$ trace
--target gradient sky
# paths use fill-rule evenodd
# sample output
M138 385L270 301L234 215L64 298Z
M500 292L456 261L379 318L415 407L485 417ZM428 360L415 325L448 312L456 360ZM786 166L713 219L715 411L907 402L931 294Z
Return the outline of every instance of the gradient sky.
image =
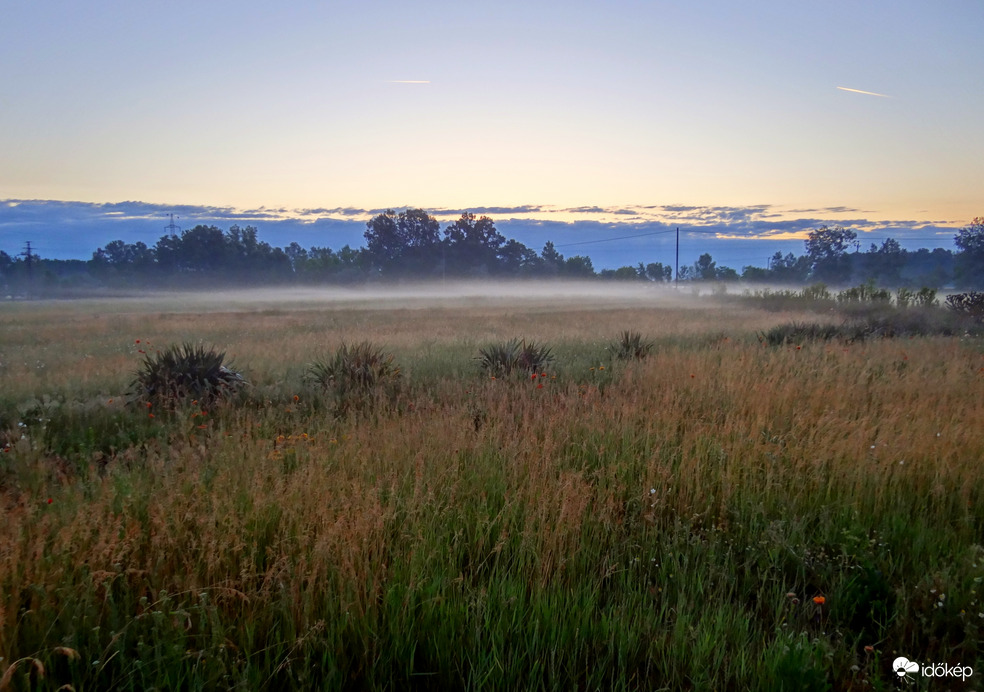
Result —
M196 2L0 1L0 199L219 205L240 209L379 208L408 205L429 208L535 205L558 210L589 205L616 208L662 205L768 206L775 214L795 216L825 208L831 222L843 218L962 225L984 213L984 49L984 4L979 0L827 2L573 2L280 2L251 0Z

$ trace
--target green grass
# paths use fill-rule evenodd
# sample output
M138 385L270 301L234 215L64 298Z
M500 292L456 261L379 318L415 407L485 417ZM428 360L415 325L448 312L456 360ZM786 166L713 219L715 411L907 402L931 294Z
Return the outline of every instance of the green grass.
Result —
M920 336L857 342L806 340L800 349L763 347L755 335L789 318L750 313L733 322L698 318L660 336L646 360L612 358L608 314L587 311L578 318L602 326L581 340L557 327L534 335L553 349L546 377L489 379L473 361L489 333L462 308L460 334L437 338L426 314L418 331L389 346L377 331L370 335L401 367L401 403L363 416L334 416L332 392L305 382L305 370L325 340L304 313L269 316L292 321L275 340L262 331L234 348L253 385L241 397L206 412L188 409L159 419L109 400L120 385L107 348L83 388L54 386L76 361L53 362L48 392L37 391L37 373L4 371L5 450L0 453L0 496L7 518L0 532L0 670L10 670L10 689L72 686L76 689L617 689L895 689L894 657L982 667L984 536L984 434L979 425L984 347L973 337ZM229 328L230 316L198 318L203 339ZM367 330L372 315L333 315ZM95 353L102 337L95 333L81 348ZM0 349L30 353L7 336ZM0 316L14 328L26 319L21 313ZM664 312L644 329L674 318ZM509 318L483 314L483 324ZM310 334L310 351L296 345Z

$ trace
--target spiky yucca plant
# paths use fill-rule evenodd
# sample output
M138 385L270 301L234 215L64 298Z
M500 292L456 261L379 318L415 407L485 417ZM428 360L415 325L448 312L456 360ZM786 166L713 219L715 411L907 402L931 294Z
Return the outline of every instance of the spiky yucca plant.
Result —
M196 401L204 405L226 397L240 390L246 383L241 374L232 370L224 365L225 353L203 344L186 343L179 345L172 345L153 354L147 354L131 385L131 394L138 398L170 408Z
M626 360L634 359L641 360L650 355L654 347L654 342L644 339L641 333L625 330L620 333L618 338L610 343L608 349L617 359Z
M526 374L542 371L553 359L551 349L545 345L530 341L513 339L507 342L492 344L480 349L477 359L480 367L485 373L493 377L507 376L515 372Z
M370 342L366 341L355 344L342 344L334 353L322 356L309 365L306 378L318 387L334 396L338 413L345 413L351 410L363 410L382 395L396 396L401 373L392 356Z

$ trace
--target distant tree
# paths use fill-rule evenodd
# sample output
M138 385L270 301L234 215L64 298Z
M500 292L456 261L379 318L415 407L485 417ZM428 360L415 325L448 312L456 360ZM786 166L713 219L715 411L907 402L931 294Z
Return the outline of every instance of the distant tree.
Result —
M811 262L808 256L796 256L792 253L783 254L778 251L770 258L767 278L768 280L783 283L801 283L806 281L811 271Z
M713 280L717 278L716 262L714 261L709 253L703 253L695 263L693 269L696 278L700 280Z
M823 226L810 232L806 241L806 250L812 270L813 278L834 283L842 283L849 280L851 272L851 263L847 253L847 248L856 241L857 235L854 231L840 227L831 228Z
M865 267L864 278L872 280L882 285L895 286L901 284L901 273L906 260L906 251L902 249L898 241L888 237L879 248L874 243L865 255Z
M560 274L565 261L563 255L557 251L552 241L547 241L545 244L540 256L542 261L542 268L544 273L549 276L556 276Z
M955 244L959 250L956 256L956 270L957 278L961 285L971 287L979 287L984 286L984 217L975 217L969 226L960 229L954 239Z
M501 247L498 254L498 263L500 273L513 276L530 276L536 274L542 262L534 251L518 241L511 239L505 242Z
M639 270L633 267L626 265L615 270L611 277L611 278L620 280L621 281L637 281L646 277L639 275Z
M376 269L389 276L428 275L437 271L442 260L439 222L421 209L407 209L398 214L392 210L385 211L369 221L364 235L367 242L366 251L367 259Z
M672 280L672 267L664 264L656 262L658 263L650 263L646 265L644 274L650 281L661 282L668 282Z
M721 266L716 269L715 277L719 281L737 281L739 278L738 272L733 268L725 266Z
M771 278L769 270L761 267L750 266L743 266L741 277L742 280L750 282L768 282Z
M446 227L444 233L447 250L448 271L461 275L484 275L499 273L499 254L506 240L496 229L493 220L485 215L476 219L474 214L466 212L456 221Z
M591 259L587 256L576 255L568 258L564 261L562 274L566 277L575 278L591 278L595 276L595 273Z

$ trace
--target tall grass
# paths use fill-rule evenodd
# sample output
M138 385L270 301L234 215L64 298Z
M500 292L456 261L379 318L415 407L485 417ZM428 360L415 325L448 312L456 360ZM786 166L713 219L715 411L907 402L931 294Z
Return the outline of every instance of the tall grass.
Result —
M579 340L565 329L572 318L612 335L607 310L569 313L535 337L557 343L548 377L492 380L477 373L471 358L498 323L461 311L462 332L437 341L426 329L393 345L406 377L408 405L368 418L326 416L303 388L304 356L292 339L310 326L307 314L287 313L295 323L275 340L238 344L256 390L252 404L210 412L208 423L171 421L143 434L142 443L100 449L101 472L66 471L65 459L96 465L93 449L67 446L55 450L39 432L17 436L0 456L0 489L6 520L0 534L0 667L34 658L46 668L46 682L83 689L213 688L284 689L891 689L894 657L981 666L984 505L982 347L977 340L935 337L763 348L754 333L789 316L749 313L749 323L695 320L664 336L647 360L611 363L603 341ZM89 406L103 405L121 381L109 372L91 382ZM95 426L89 414L58 418L59 441ZM379 328L355 314L334 317L358 322L382 344ZM19 664L11 683L28 685L31 666ZM202 331L229 327L213 315ZM93 336L84 348L97 353L104 337ZM58 646L81 654L71 661Z

